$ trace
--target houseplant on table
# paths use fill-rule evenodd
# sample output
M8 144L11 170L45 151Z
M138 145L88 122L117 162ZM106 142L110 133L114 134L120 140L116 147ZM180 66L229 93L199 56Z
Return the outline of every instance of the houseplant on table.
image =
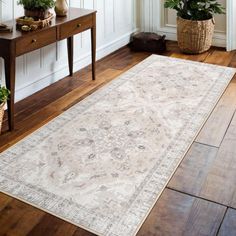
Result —
M54 0L19 0L18 3L19 5L23 5L25 12L25 16L39 19L45 19L49 17L49 9L55 6L55 4Z
M4 87L0 85L0 132L1 134L2 120L3 122L4 111L4 107L6 103L7 99L8 100L10 93L10 91Z
M214 14L225 14L224 7L215 0L165 0L165 8L169 8L173 9L177 11L177 33L178 43L181 50L186 53L191 53L195 54L205 52L211 47L214 30L215 21L214 20Z

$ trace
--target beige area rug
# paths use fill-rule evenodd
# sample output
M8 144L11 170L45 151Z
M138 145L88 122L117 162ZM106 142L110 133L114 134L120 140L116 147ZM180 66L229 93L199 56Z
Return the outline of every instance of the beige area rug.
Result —
M153 55L70 109L46 125L0 155L0 191L15 197L81 227L100 235L115 236L128 236L135 235L150 211L202 126L235 73L235 69Z

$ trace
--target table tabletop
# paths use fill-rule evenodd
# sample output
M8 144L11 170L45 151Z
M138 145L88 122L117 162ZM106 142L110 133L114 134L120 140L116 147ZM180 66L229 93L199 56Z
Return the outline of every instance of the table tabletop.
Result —
M83 17L91 14L96 13L96 10L91 10L80 8L69 8L67 16L63 17L59 17L55 16L52 20L52 22L50 26L44 28L29 32L24 32L16 29L16 23L14 19L14 21L10 21L4 22L3 23L13 27L13 31L11 32L5 32L0 33L0 40L14 40L20 37L27 35L37 33L35 32L39 33L39 31L42 31L49 28L50 27L56 27L69 21Z

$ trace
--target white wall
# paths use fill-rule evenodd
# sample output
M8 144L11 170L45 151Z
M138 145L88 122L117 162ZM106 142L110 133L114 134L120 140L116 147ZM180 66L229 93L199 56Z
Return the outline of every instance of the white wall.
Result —
M236 24L235 26L236 18L236 1L234 0L227 0L227 49L228 51L236 49Z
M141 21L141 29L147 31L152 31L157 32L161 34L166 34L168 39L173 40L177 40L176 33L176 13L174 10L164 9L164 0L141 0L141 6L140 8L141 12L140 14L142 18ZM213 43L215 46L219 46L226 47L226 15L217 15L216 18L215 34L214 35ZM218 0L225 8L226 5L226 0Z
M98 59L114 51L128 43L131 33L136 30L136 12L137 8L136 4L136 0L70 0L70 5L73 7L82 7L90 9L97 9L97 57ZM67 42L63 41L56 44L50 45L42 49L17 58L16 87L16 101L30 95L48 85L68 75L66 43ZM75 48L74 71L78 70L86 65L90 64L90 31L81 34L75 37ZM8 20L23 14L23 10L21 6L17 6L17 0L12 5L12 0L5 0L4 3L0 3L0 20ZM3 61L1 61L0 70L0 75L3 82L4 80Z

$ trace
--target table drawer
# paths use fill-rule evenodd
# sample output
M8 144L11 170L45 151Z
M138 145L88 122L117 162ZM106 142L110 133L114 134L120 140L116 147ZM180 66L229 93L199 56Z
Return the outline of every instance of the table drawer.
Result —
M84 31L87 29L91 28L93 25L93 15L90 15L83 17L66 23L61 25L60 28L60 40L63 39L67 38L74 35Z
M57 37L56 36L57 34L56 27L45 30L41 31L43 32L38 32L30 33L17 41L16 42L16 55L18 56L31 51L41 48L54 42L56 42Z

